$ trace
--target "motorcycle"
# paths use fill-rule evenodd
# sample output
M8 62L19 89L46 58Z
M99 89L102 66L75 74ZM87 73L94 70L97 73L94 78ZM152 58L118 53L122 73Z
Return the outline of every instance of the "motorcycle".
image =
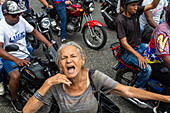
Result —
M34 56L29 55L30 58L28 59L26 59L32 63L28 66L30 67L26 66L27 65L21 67L17 65L16 65L11 68L15 68L18 67L19 69L19 73L21 73L21 77L19 83L20 84L19 87L18 94L21 99L25 104L33 94L41 87L45 80L52 76L53 76L59 72L57 65L54 65L52 61L51 63L51 60L46 61L42 61L41 59ZM4 84L5 92L4 97L10 100L11 100L11 98L9 86L9 76L6 74L5 73L4 80ZM7 52L14 51L20 51L26 54L24 51L19 50L19 48L18 46L13 44L14 45L9 45L5 47L5 49ZM51 106L56 106L55 102L54 105L53 105L53 102ZM45 107L44 108L45 110Z
M22 14L23 18L25 18L25 20L29 23L42 34L44 35L47 40L53 43L57 43L54 40L52 33L52 30L50 28L50 19L48 18L48 14L46 13L50 10L49 8L45 8L44 10L35 14L30 12L26 12ZM29 33L28 34L27 32L26 37L27 42L31 44L33 48L33 50L38 49L40 45L42 43L33 36Z
M118 0L105 0L105 1L101 6L101 13L104 18L104 20L106 24L108 27L108 28L112 29L115 29L116 25L116 18L118 14L116 10L118 2Z
M140 71L140 69L135 67L132 65L127 64L121 60L120 43L118 42L111 44L110 49L112 50L113 54L113 56L119 61L113 67L113 69L117 71L115 80L122 84L130 86L134 86L138 77L138 75ZM162 83L158 80L154 78L154 75L151 75L148 82L147 83L144 87L147 91L154 92L154 93L165 94L165 92L169 91L167 87ZM125 98L136 105L141 108L147 108L152 109L159 104L159 101L143 99L143 100L135 98ZM164 73L163 71L162 74Z
M77 1L75 2L71 2L74 3L66 7L67 14L67 18L66 31L69 35L73 35L81 30L83 18L84 15L86 22L82 28L83 38L88 47L89 47L96 50L103 48L106 43L107 39L107 35L105 30L103 28L103 24L93 19L92 14L92 13L94 10L94 4L93 0L85 0L82 2ZM51 29L55 31L56 32L60 32L61 30L60 28L61 20L57 13L55 9L52 9L49 13L51 20ZM89 17L90 19L90 20L88 19ZM55 15L56 14L58 15Z

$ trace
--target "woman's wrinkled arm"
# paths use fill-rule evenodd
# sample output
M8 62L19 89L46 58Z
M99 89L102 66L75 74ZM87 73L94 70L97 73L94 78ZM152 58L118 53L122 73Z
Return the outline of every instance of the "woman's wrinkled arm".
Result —
M129 86L121 85L123 84L119 84L111 91L110 92L110 93L120 96L124 97L133 98L144 99L157 100L165 102L169 102L170 104L170 96L167 96L158 94L143 90L133 87Z
M66 85L71 86L69 85L73 83L69 80L68 80L67 76L59 73L57 74L56 75L51 77L46 80L42 86L38 91L38 92L41 96L45 96L46 92L50 89L50 87L56 84L58 84L62 83ZM23 109L23 112L26 113L33 113L37 111L43 104L44 103L40 101L36 98L34 97L36 96L32 96L27 103Z
M45 104L36 98L35 97L34 95L33 95L26 104L23 109L23 113L35 113L40 107L44 105ZM38 91L41 95L42 96L44 96L51 86L52 86L49 82L50 79L47 79L42 86Z
M36 96L32 96L26 104L23 109L23 113L36 113L40 107L44 105L45 104L34 97Z

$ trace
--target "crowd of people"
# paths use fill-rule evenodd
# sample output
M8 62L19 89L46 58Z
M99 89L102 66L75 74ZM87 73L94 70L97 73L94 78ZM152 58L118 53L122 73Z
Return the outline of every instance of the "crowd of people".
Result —
M53 5L49 4L47 0L38 0L47 7L55 8L61 19L61 45L56 53L56 64L60 67L60 72L52 77L47 79L39 90L38 89L25 106L18 96L18 92L19 82L21 75L18 71L18 68L13 69L12 66L17 65L21 66L25 65L29 66L30 62L25 60L31 53L27 45L26 39L26 32L30 33L39 40L46 44L50 49L54 46L39 32L24 19L21 14L26 11L30 12L32 9L29 4L29 0L0 0L0 8L3 8L0 12L0 85L0 95L4 95L3 79L2 81L3 71L6 71L10 78L9 82L9 86L11 93L11 103L16 111L25 113L36 112L42 105L49 105L54 97L57 102L61 112L70 113L78 112L85 113L89 112L96 113L98 108L98 103L92 91L89 79L89 68L84 67L85 61L85 55L83 49L75 42L66 42L66 24L67 20L66 9L66 4L71 4L71 0L53 0ZM138 79L133 87L123 85L96 69L92 77L95 85L105 94L114 94L120 96L132 98L147 99L163 101L158 106L155 106L154 111L156 113L170 113L170 97L168 92L162 95L146 91L143 88L148 81L148 80L152 72L154 77L160 80L164 84L170 88L170 72L170 3L166 0L145 0L139 5L140 0L119 0L120 10L116 22L116 27L117 37L121 45L122 60L128 64L134 65L141 69ZM142 39L142 35L145 30L147 30L148 25L153 31L149 44L141 43ZM25 51L27 54L20 52L7 52L3 49L10 44L18 45L20 50ZM163 75L159 73L161 68L165 68L169 71ZM165 22L161 21L161 15L164 8L165 12Z

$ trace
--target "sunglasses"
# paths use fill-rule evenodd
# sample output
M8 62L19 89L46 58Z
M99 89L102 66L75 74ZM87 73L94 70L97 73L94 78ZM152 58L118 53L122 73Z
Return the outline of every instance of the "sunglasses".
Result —
M17 18L16 17L21 15L23 13L19 13L17 14L10 14L13 18Z

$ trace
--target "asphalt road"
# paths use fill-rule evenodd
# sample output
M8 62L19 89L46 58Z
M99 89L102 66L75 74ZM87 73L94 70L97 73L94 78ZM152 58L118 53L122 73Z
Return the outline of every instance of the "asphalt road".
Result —
M98 50L93 50L87 47L83 39L82 33L77 33L76 35L72 36L67 35L66 37L67 41L74 41L80 44L84 50L85 51L86 63L86 67L87 67L100 70L101 71L108 75L112 78L114 79L116 74L116 70L115 72L112 68L116 61L113 57L112 52L110 49L110 44L114 43L114 42L118 41L116 37L116 32L113 30L108 29L104 22L104 20L100 12L100 7L101 3L99 3L95 2L95 10L93 14L93 17L94 19L99 21L104 24L104 29L106 30L108 39L106 45L101 49L97 51ZM115 104L119 107L121 112L119 113L152 113L152 110L146 109L142 109L138 107L124 99L118 96L110 95L109 97L112 99ZM9 100L6 99L0 96L0 113L15 113L15 112ZM38 0L29 0L30 2L30 4L36 12L40 11L41 9L40 7L42 6ZM38 56L41 57L44 55L41 49L41 48L33 52L33 54ZM60 38L56 36L55 32L53 35L58 42L60 41Z

